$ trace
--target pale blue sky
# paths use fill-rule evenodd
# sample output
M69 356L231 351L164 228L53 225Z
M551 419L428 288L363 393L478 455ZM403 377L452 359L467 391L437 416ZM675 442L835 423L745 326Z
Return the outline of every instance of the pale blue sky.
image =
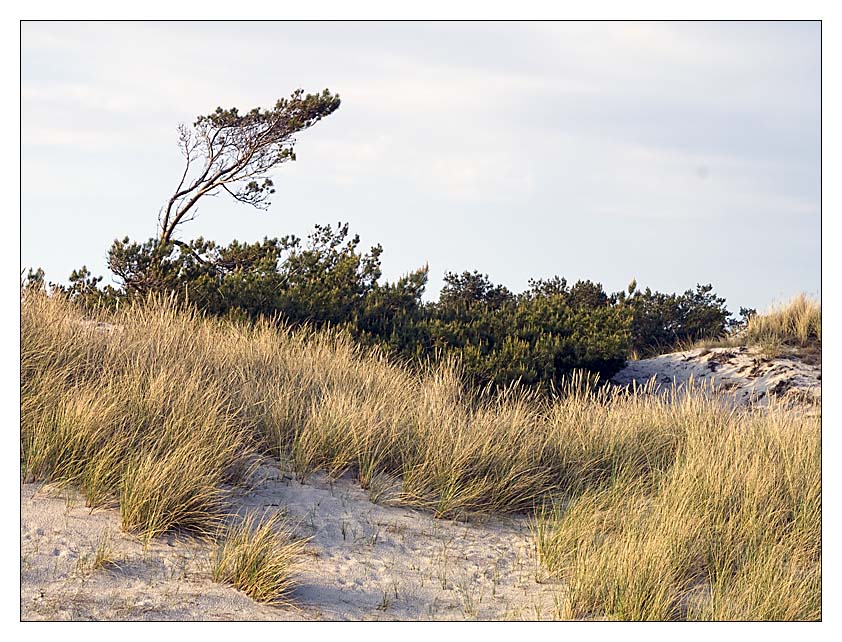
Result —
M127 235L141 241L155 234L157 210L175 188L181 167L175 127L217 107L268 106L297 87L313 92L328 87L343 98L340 110L299 137L298 162L281 166L274 175L278 193L267 213L220 198L202 205L198 219L182 227L181 238L201 236L223 242L308 233L315 223L348 221L366 246L382 243L384 276L391 280L427 262L430 266L429 295L436 296L445 271L479 270L518 292L530 277L591 278L614 292L636 277L639 284L671 293L711 281L735 312L741 305L762 308L801 291L820 294L820 28L818 23L577 23L23 23L22 33L22 266L42 266L55 282L83 263L110 281L104 258L113 239Z

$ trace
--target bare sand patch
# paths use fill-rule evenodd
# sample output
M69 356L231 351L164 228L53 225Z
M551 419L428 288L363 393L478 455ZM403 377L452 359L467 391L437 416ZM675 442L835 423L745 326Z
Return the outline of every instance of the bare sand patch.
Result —
M303 486L276 464L260 466L251 488L232 491L232 510L240 514L283 511L299 536L310 538L292 597L293 606L265 606L257 603L234 589L210 581L211 544L186 537L168 536L156 539L145 549L139 540L120 531L117 509L88 511L83 498L71 492L56 493L37 483L22 486L21 554L21 618L27 620L449 620L551 619L559 617L563 586L541 581L526 517L518 516L473 517L465 521L437 520L427 513L392 505L378 505L348 476L335 480L314 473ZM95 569L91 567L97 548L105 537L114 563Z
M732 397L740 405L751 403L760 405L767 404L772 396L785 401L810 402L821 400L821 366L792 356L766 357L759 347L736 347L732 348L703 348L666 354L631 362L611 379L612 383L625 386L635 383L642 385L654 378L658 386L687 385L692 381L698 384L710 385Z

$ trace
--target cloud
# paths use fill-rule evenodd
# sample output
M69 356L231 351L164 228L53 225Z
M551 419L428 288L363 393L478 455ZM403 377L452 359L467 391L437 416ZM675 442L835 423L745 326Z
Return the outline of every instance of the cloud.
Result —
M285 193L284 211L297 212L291 226L305 219L355 215L375 229L386 229L396 209L410 211L401 227L388 227L394 244L431 243L418 217L464 218L464 234L475 233L481 218L489 247L535 233L526 226L542 226L548 238L591 234L590 220L600 221L601 242L582 241L571 255L606 254L614 265L634 260L633 239L612 237L611 221L629 221L623 232L635 233L635 224L660 226L666 246L682 240L668 236L693 226L735 224L741 235L733 244L752 244L750 228L774 221L791 236L797 219L809 235L819 219L819 52L817 24L803 23L535 23L24 23L22 29L22 151L25 168L39 166L24 182L25 216L37 217L45 229L56 212L44 203L37 175L53 176L79 194L101 192L104 182L134 179L155 193L143 206L161 200L180 164L174 127L218 106L266 106L298 86L313 92L328 86L343 97L341 110L299 137L299 161L277 172ZM500 279L537 263L538 254L522 248L499 271ZM468 264L490 260L476 242L463 259ZM130 222L112 218L111 238ZM254 224L238 221L250 234L265 224L262 218ZM728 249L711 249L713 262Z

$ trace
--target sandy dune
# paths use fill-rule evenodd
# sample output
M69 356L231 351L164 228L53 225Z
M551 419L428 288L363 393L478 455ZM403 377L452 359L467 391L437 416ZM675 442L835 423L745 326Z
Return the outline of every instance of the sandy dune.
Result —
M795 402L821 400L821 366L809 364L793 356L766 357L759 348L737 347L731 348L698 349L661 355L653 358L631 362L610 380L617 385L644 384L654 377L659 386L686 385L691 379L699 384L713 385L719 390L727 394L739 404L755 403L761 405L766 404L772 396Z
M257 469L250 489L232 489L231 513L283 511L299 536L310 538L292 598L295 606L274 607L258 604L232 588L213 583L210 578L211 544L186 538L163 537L146 546L120 530L117 509L89 512L80 495L29 483L21 488L21 619L182 620L326 620L559 619L564 585L543 580L536 561L526 517L473 518L462 522L433 519L433 515L390 504L387 491L375 504L349 475L335 481L317 473L301 484L282 462L268 462ZM659 385L711 382L740 404L753 400L763 405L772 395L796 401L821 400L821 368L789 357L765 358L757 349L719 348L673 353L631 363L612 379L616 385L643 383L654 377ZM115 564L92 569L95 551L105 537Z
M22 569L21 611L22 619L271 620L332 620L549 619L558 617L562 586L536 582L537 568L526 519L517 517L459 522L433 519L431 515L404 508L372 504L367 493L348 477L333 481L316 474L301 485L275 464L259 468L253 488L234 493L232 510L239 512L285 511L297 534L311 538L298 576L299 584L292 597L296 607L275 607L258 604L236 590L210 582L210 545L188 539L160 538L146 549L134 538L120 531L117 510L102 510L89 514L82 497L57 495L41 485L27 484L22 489ZM102 535L107 534L117 565L93 570L89 565Z

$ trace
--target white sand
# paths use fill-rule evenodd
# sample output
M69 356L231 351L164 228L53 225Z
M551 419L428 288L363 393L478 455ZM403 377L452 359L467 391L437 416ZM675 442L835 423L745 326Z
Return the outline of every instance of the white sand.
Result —
M795 402L821 400L821 366L806 363L794 357L784 356L773 358L765 357L759 348L736 347L732 348L698 349L661 355L653 358L631 362L610 380L617 385L644 384L655 376L657 385L668 387L674 384L686 386L691 379L698 384L712 385L730 396L740 405L753 401L760 405L766 404L771 396Z
M537 566L525 518L500 517L462 522L433 519L430 514L370 503L367 492L347 477L332 482L323 475L313 475L303 486L276 465L259 468L253 490L236 492L232 508L239 512L285 511L299 536L311 537L298 577L300 583L292 595L296 607L275 607L257 604L237 590L210 581L210 545L186 539L160 538L144 550L142 543L120 531L117 510L102 510L90 514L80 496L67 500L41 485L27 484L22 488L22 576L21 607L23 619L184 620L332 620L549 619L558 617L562 585L536 582ZM91 570L84 557L92 558L102 533L107 533L117 561L116 568Z

